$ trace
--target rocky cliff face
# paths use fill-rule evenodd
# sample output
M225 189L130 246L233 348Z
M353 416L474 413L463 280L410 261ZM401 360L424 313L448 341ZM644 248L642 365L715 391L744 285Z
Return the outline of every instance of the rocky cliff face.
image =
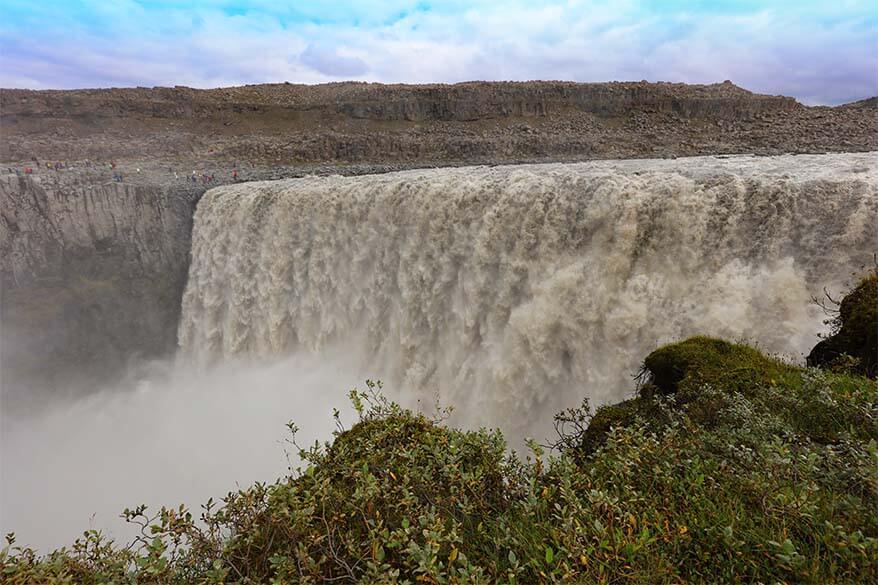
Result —
M0 276L2 280L2 371L4 388L11 390L11 399L35 386L71 388L104 380L134 359L159 356L173 350L180 304L188 262L192 215L199 193L192 191L106 182L96 184L83 177L35 177L8 175L0 177Z
M633 82L591 83L554 82L468 82L459 84L393 85L361 83L342 83L311 86L286 84L248 86L202 90L180 87L58 91L5 90L3 98L4 115L8 117L113 117L134 115L170 118L185 117L209 118L224 114L254 112L267 113L273 108L327 115L340 114L357 119L426 121L433 120L462 121L511 116L543 116L562 113L567 107L604 115L622 115L639 108L680 114L687 117L714 116L729 118L765 112L802 109L793 98L754 94L729 82L711 85Z
M156 158L168 161L213 159L257 164L362 163L437 163L678 156L729 153L764 153L878 150L878 116L874 107L807 108L788 97L755 94L727 82L708 86L664 83L472 82L449 85L395 85L345 83L310 86L279 84L199 90L184 87L57 91L3 90L0 94L0 119L5 139L0 148L0 159L67 158Z
M802 106L789 97L756 95L728 83L711 86L689 86L682 84L613 83L584 83L504 83L486 84L472 83L449 86L395 86L384 95L368 85L337 102L337 110L354 118L388 120L427 121L431 120L468 121L506 117L541 117L562 114L567 108L605 116L621 116L638 109L674 114L689 118L708 117L727 119L750 117L759 113L792 110Z

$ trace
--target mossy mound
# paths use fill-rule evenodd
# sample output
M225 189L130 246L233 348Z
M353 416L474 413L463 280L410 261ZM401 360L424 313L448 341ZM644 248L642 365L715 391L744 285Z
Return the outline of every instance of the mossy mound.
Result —
M810 366L833 370L847 370L873 378L878 377L878 269L868 275L850 292L840 302L838 315L833 321L834 334L817 344L806 359Z
M780 421L791 430L819 443L835 443L852 434L867 440L878 438L878 424L869 408L861 408L861 404L871 404L878 393L875 384L865 379L842 372L824 373L826 389L815 395L812 385L805 384L807 370L765 355L755 348L714 338L699 336L660 347L645 358L643 369L643 382L636 397L616 404L599 407L591 417L587 427L578 438L577 457L587 458L605 444L612 430L640 426L655 431L662 430L673 416L682 415L691 424L703 429L712 429L727 423L729 409L743 408L758 420Z
M645 358L637 397L622 402L597 408L580 438L578 451L581 456L588 456L604 444L613 429L642 425L655 430L664 426L668 421L667 415L658 405L657 399L673 397L675 409L686 412L693 422L703 425L715 424L716 413L725 405L727 396L739 392L753 396L760 388L781 385L788 387L801 385L799 369L766 356L753 347L704 336L696 336L683 341L666 345L654 351ZM719 392L703 392L704 387L709 387Z
M663 394L688 394L697 391L700 386L709 384L721 389L749 393L760 386L798 383L798 369L775 359L766 356L755 348L742 344L734 344L721 339L698 336L659 348L648 355L644 361L644 368L653 387Z

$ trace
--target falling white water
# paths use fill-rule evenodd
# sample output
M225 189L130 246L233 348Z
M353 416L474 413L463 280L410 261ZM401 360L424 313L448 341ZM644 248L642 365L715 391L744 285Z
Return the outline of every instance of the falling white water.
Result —
M444 403L457 406L459 423L499 425L514 432L545 432L552 413L587 396L596 404L622 398L633 389L632 378L644 356L659 344L699 333L755 342L765 349L800 359L816 341L823 315L808 299L826 286L836 291L878 251L878 154L697 158L668 161L626 161L423 170L362 177L319 177L225 186L207 192L195 216L191 265L179 333L182 350L199 359L318 351L336 341L353 342L366 352L365 366L412 395L437 392Z

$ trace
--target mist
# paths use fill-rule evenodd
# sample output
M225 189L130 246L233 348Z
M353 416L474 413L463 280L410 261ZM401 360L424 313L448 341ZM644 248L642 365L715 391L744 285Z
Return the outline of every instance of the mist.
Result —
M118 516L124 508L146 503L151 510L183 503L198 511L201 503L258 481L271 481L287 473L296 460L286 423L293 420L300 429L295 440L303 445L330 438L334 425L332 410L338 408L349 425L353 417L346 394L352 387L363 387L364 376L348 351L328 349L317 355L302 353L276 360L232 360L209 367L179 361L153 364L149 377L122 382L77 400L58 402L45 409L3 417L0 529L5 533L15 531L18 542L45 551L70 544L88 528L99 529L123 542L135 532Z

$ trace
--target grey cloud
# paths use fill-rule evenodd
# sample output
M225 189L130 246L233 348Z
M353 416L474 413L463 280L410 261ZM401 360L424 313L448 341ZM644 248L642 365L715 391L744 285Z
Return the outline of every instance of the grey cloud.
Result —
M369 70L367 64L359 58L340 56L336 51L325 49L311 44L298 56L301 63L323 74L335 77L355 77L363 75Z

